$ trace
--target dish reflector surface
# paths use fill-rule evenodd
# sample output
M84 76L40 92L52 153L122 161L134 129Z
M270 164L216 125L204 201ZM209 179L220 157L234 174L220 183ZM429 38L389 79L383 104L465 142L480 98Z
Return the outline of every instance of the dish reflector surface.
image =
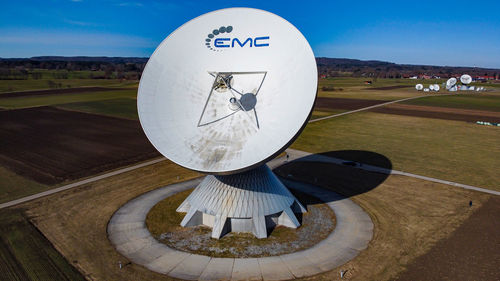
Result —
M243 171L262 164L284 150L298 135L306 124L315 101L317 86L317 68L313 52L303 35L290 23L277 15L261 10L246 8L232 8L215 11L193 19L176 30L163 41L150 58L141 77L138 93L138 111L141 124L151 143L165 156L176 163L189 169L212 174L228 174Z
M467 74L463 74L460 78L460 81L464 84L470 84L472 82L472 78L471 76Z
M457 82L457 79L453 77L451 78L449 78L446 83L446 89L448 90L454 86Z

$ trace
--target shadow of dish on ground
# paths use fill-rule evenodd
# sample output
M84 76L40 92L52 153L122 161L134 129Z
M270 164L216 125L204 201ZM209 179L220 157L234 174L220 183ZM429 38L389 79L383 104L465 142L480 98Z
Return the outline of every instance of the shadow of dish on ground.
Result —
M334 191L345 197L350 197L367 192L377 187L387 179L388 174L370 172L356 168L366 164L392 170L392 163L388 158L381 154L369 151L353 150L343 150L341 151L334 151L311 155L297 159L275 169L274 172L278 175L285 185L289 186L288 181L296 181L314 185ZM322 198L312 202L300 202L305 206L325 202L327 203L336 198ZM343 159L340 165L332 162L327 161L331 159Z

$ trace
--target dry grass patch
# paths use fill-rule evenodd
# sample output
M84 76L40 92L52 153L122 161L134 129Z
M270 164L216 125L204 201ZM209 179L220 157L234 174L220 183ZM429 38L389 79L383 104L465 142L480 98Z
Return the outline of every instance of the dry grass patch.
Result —
M193 190L181 192L167 198L155 205L148 214L146 221L148 228L154 237L171 248L191 253L226 258L239 258L273 256L287 254L309 248L327 237L333 230L335 226L335 216L332 210L325 204L314 197L291 189L291 191L301 203L307 206L308 211L300 216L301 226L297 229L279 226L272 231L267 239L258 239L251 233L230 233L219 239L211 239L212 229L204 226L189 227L185 228L179 225L186 213L177 213L176 209Z
M167 276L155 273L135 264L127 264L128 260L117 252L108 239L106 230L109 219L118 208L134 197L159 187L200 176L198 173L192 172L178 166L169 161L162 162L66 191L25 204L34 223L39 229L53 244L56 249L62 254L89 279L94 280L171 280ZM119 261L127 265L121 271L118 266Z
M306 280L339 280L339 270L347 270L347 280L389 280L394 278L419 256L429 251L438 241L447 237L458 227L478 208L491 196L486 194L402 176L391 175L381 184L367 192L353 196L351 199L360 205L371 217L374 223L374 236L367 249L362 252L359 256L342 266L330 272L313 277ZM308 173L310 177L302 177L305 182L314 183L313 179L322 187L344 194L352 192L348 187L350 182L355 191L365 178L370 179L374 173L366 172L353 168L321 163L292 163L285 171L293 173L295 179L299 179L301 173ZM469 199L474 202L473 207L469 208ZM307 165L308 172L303 171ZM354 179L349 182L349 176ZM292 165L296 165L295 170Z
M354 259L343 266L332 271L316 276L307 278L307 280L334 280L339 278L338 271L346 268L348 280L388 280L394 278L411 262L428 251L441 239L448 237L475 209L480 207L491 195L484 194L401 176L390 176L372 190L352 197L354 201L361 205L370 215L375 224L374 237L367 249ZM120 270L117 261L127 264L128 260L117 252L107 238L106 227L111 216L118 208L131 199L150 190L176 182L178 174L180 181L200 176L167 161L139 169L28 203L24 205L36 225L55 247L62 254L90 280L171 280L168 276L155 273L135 264L129 264ZM321 175L314 178L324 187L337 191L338 186L345 190L350 184L354 186L361 183L368 172L364 172L351 168L355 173L349 176L348 170L335 170L335 164L328 167L311 166L311 172L322 170ZM474 201L473 208L468 207L469 199ZM327 175L338 176L334 181ZM339 182L343 177L346 182Z

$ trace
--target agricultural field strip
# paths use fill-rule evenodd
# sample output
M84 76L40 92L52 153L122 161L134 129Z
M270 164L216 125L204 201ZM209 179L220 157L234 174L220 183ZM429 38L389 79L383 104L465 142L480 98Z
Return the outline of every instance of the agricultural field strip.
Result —
M36 96L58 95L63 94L86 93L99 92L111 91L124 90L129 90L129 88L110 87L94 86L81 86L83 87L63 88L50 89L34 90L25 90L21 91L9 92L0 93L0 98L14 98Z
M0 204L0 209L6 208L56 193L99 180L127 172L163 161L168 160L165 158L160 158L154 160L118 170L70 184L22 198ZM356 168L368 171L373 172L406 176L443 184L495 195L500 195L500 192L483 188L453 182L400 171L378 167L361 163L357 163ZM305 159L301 159L301 161L319 161L328 162L341 165L348 160L326 156L318 155L299 150L288 148L286 151L289 156L289 159L284 161L291 161L309 156L311 158ZM283 157L279 157L267 162L271 169L276 167L283 163Z
M146 162L136 165L114 171L97 176L80 181L66 185L56 188L42 192L28 196L4 203L0 204L0 209L1 209L13 206L36 199L56 193L86 184L127 172L143 167L167 160L167 159L162 157L157 159Z
M496 195L500 195L500 192L474 186L462 184L454 182L433 178L410 173L401 171L383 168L362 163L358 163L355 167L359 169L365 170L370 172L374 172L386 174L401 175L438 183L449 185L466 189L473 190L485 193ZM292 149L287 149L287 153L291 155L300 155L301 158L307 157L309 158L301 159L301 161L319 161L328 162L340 165L343 165L344 162L353 162L342 159L333 157L314 154L303 151ZM297 156L292 158L297 159Z
M424 95L420 96L412 97L391 101L363 108L345 112L332 115L318 118L313 120L311 120L307 123L313 123L315 122L333 118L349 114L363 111L379 107L404 101L416 99L430 96L428 95ZM433 96L445 96L454 95L452 94L437 94Z

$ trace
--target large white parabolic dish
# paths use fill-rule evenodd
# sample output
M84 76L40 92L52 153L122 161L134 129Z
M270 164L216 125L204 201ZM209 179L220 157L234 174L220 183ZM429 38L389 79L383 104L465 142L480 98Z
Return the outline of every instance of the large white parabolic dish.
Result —
M261 165L283 151L298 135L306 124L315 101L317 86L317 68L313 52L303 35L290 23L277 15L261 10L246 8L231 8L211 12L193 19L177 29L162 42L150 58L141 77L137 98L139 119L148 138L158 151L174 162L189 169L211 174L229 174L243 171Z

